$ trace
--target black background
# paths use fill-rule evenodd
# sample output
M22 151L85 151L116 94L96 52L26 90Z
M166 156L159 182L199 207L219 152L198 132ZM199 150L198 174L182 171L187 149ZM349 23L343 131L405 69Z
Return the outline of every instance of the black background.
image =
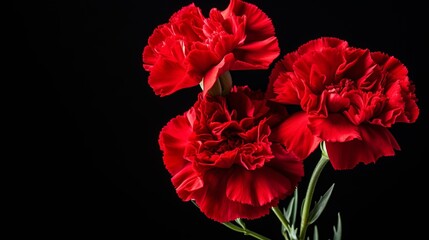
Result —
M28 234L35 237L62 239L71 236L78 237L128 239L252 239L208 219L191 203L181 201L176 195L162 162L157 140L160 129L173 117L184 112L194 103L198 88L186 89L164 98L157 97L147 84L148 73L142 69L141 53L154 27L167 21L171 14L192 2L188 0L126 1L16 1L13 6L12 16L5 23L11 27L12 45L5 46L14 53L7 61L13 64L13 76L4 81L17 83L12 95L4 104L18 103L19 107L11 108L12 135L7 143L18 148L14 152L15 174L5 183L19 183L10 195L14 205L9 222L17 228L15 235ZM427 195L427 174L424 151L427 133L427 96L425 89L428 68L427 51L428 18L423 5L410 1L269 1L251 0L272 19L281 48L281 57L309 40L323 36L335 36L348 41L350 45L375 51L381 51L398 58L408 67L410 78L416 85L421 115L415 124L396 124L391 130L402 148L394 157L381 158L376 164L357 167L350 171L334 171L328 164L321 176L315 196L316 200L333 182L336 187L327 208L317 223L321 239L332 239L332 227L336 222L336 213L341 212L344 240L365 239L419 239L426 234ZM272 215L248 223L253 229L273 239L282 239L279 234L280 222ZM269 71L234 72L236 84L248 84L254 88L264 88ZM229 1L199 0L194 3L203 9L205 16L211 7L224 9ZM317 152L307 160L307 177L319 157ZM302 186L306 185L307 179L303 179Z

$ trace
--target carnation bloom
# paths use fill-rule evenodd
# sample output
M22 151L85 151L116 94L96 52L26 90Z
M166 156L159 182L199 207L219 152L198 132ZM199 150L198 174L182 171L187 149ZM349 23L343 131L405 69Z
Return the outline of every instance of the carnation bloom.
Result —
M325 141L330 160L334 169L352 169L359 163L373 163L382 156L393 156L396 150L400 150L399 145L388 129L397 122L410 123L415 122L419 114L414 86L409 79L407 68L397 59L380 52L372 52L367 49L350 47L347 42L340 39L329 37L322 37L308 42L276 63L270 76L270 80L266 95L269 100L284 104L299 105L302 110L295 113L280 126L281 132L275 137L301 158L307 157L317 146L321 141Z
M271 207L277 206L280 200L292 194L304 174L303 161L287 151L282 145L271 140L272 133L276 131L278 124L287 117L287 112L281 104L265 101L263 92L253 92L246 86L234 86L229 94L225 96L216 96L199 94L197 102L184 114L176 117L169 121L160 132L159 141L160 147L163 152L163 160L168 171L172 176L172 182L179 197L184 201L194 201L205 215L209 218L219 222L228 222L238 218L247 219L256 219L269 213Z
M150 72L148 82L156 94L162 96L167 96L181 89L192 87L201 84L204 95L214 85L219 76L230 70L267 69L274 59L278 56L280 51L272 22L265 13L254 5L240 0L231 0L228 7L222 12L215 8L210 10L209 17L205 18L198 7L193 4L184 7L172 15L167 23L158 26L149 38L148 43L143 50L142 57L144 69Z

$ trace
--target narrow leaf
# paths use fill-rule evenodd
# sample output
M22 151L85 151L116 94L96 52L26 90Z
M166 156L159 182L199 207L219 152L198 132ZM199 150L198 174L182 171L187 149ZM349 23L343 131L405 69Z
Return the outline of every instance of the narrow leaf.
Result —
M284 229L283 224L281 228L281 233L284 239L289 239L288 236L288 235L285 228Z
M301 205L300 210L300 216L301 218L303 214L304 204L306 198L304 197L301 202L300 207Z
M293 226L295 225L290 223L290 229L287 229L282 223L281 226L281 232L284 238L288 240L296 240L298 239L297 235L298 231L298 228L296 228ZM286 213L287 211L284 207L283 209L283 214L287 219ZM287 220L289 221L288 218Z
M342 230L342 226L340 214L339 212L338 214L337 229L334 225L334 228L333 226L334 234L333 240L341 240Z
M282 235L286 238L284 239L288 239L286 235L288 232L287 228L282 224L281 225L281 231ZM284 208L283 209L283 213L285 216L285 212L286 212Z
M325 208L330 197L332 193L335 183L331 185L331 186L324 195L322 195L319 201L315 203L315 205L313 209L311 210L308 223L309 225L315 222L321 214Z
M298 238L297 236L298 232L298 228L294 228L292 225L290 232L289 231L289 236L291 240L297 240Z
M298 204L298 188L295 188L294 194L289 203L287 208L284 212L284 214L286 218L293 227L295 224L297 212Z
M313 240L318 240L319 238L318 229L316 224L314 227L313 236Z

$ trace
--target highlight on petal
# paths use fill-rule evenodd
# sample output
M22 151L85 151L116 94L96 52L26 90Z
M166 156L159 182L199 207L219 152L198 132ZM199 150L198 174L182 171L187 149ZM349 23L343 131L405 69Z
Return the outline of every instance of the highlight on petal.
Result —
M234 52L235 58L238 60L232 65L231 70L236 70L259 69L267 69L275 58L279 57L280 50L278 44L278 40L275 36L256 42L251 42L242 46L238 47Z
M368 125L361 125L359 131L361 132L362 140L356 139L346 142L326 142L327 151L332 165L335 170L345 170L353 168L360 163L367 164L376 162L380 157L387 156L395 156L395 150L400 150L400 147L395 139L388 129L380 126L366 124Z
M226 191L227 197L233 201L256 206L266 205L276 199L284 198L286 194L292 192L293 188L287 178L273 169L267 168L260 168L254 171L248 171L242 168L231 172L228 182Z
M309 117L308 127L312 134L326 141L331 142L345 142L350 141L354 139L361 139L360 133L359 131L359 127L353 124L345 117L341 114L329 114L328 118L314 117Z
M162 59L153 67L148 79L148 83L153 89L156 95L163 97L171 94L179 90L197 85L200 81L200 78L191 78L187 73L187 65L180 65L175 62L170 61ZM170 69L167 71L164 69Z
M293 114L279 125L278 127L274 129L271 135L273 141L280 142L285 146L288 151L292 152L301 159L304 159L312 153L318 146L321 141L321 139L314 135L312 133L308 127L308 118L306 113L302 112L298 112Z
M228 7L222 12L223 18L228 18L232 16L246 16L246 32L248 32L249 37L251 41L264 39L274 35L275 34L275 30L271 20L264 12L255 5L241 0L230 0Z
M193 168L191 164L187 164L187 165L174 175L173 175L171 180L174 186L179 197L184 201L189 201L193 199L194 198L194 194L192 194L198 191L198 190L204 187L204 184L202 180L198 174Z
M227 222L232 221L238 218L253 220L269 214L271 207L277 205L279 201L270 202L270 204L262 205L254 205L246 204L231 200L226 196L227 183L230 175L227 170L219 169L213 169L205 173L203 180L205 187L193 194L194 199L202 212L209 218L219 222Z
M240 17L245 17L245 23L244 28L245 37L244 42L240 43L233 52L237 61L232 66L231 70L262 69L267 69L274 59L278 57L280 53L280 50L277 37L275 35L275 31L274 26L270 18L260 9L256 5L239 0L231 0L227 8L222 13L225 19Z
M185 150L188 143L188 138L192 133L192 128L189 122L185 116L181 115L174 118L167 123L162 129L159 135L158 141L160 146L160 148L163 152L163 157L164 163L166 167L170 174L174 175L183 168L186 163L187 163L184 157Z
M301 79L298 79L293 71L293 66L295 62L299 56L296 52L292 52L285 55L281 61L276 62L269 76L269 81L268 86L266 90L266 98L272 101L285 104L295 104L299 105L300 103L301 96L305 89L305 86Z

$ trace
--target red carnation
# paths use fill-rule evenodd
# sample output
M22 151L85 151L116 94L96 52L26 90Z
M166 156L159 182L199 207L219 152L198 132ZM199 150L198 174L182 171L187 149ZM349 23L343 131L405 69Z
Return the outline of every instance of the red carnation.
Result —
M285 108L279 104L266 101L262 92L253 92L247 86L241 87L234 86L229 94L225 96L200 95L193 107L184 114L173 119L161 130L159 142L166 168L172 176L172 182L180 198L185 201L194 200L204 214L208 217L219 222L228 222L238 218L247 219L255 219L268 214L271 207L278 205L279 201L292 194L304 173L303 162L294 155L286 151L281 144L273 142L271 138L272 134L277 131L277 126L288 116Z
M273 24L266 14L254 5L238 0L231 0L229 6L223 11L212 8L208 19L203 16L200 9L193 4L188 5L172 15L168 23L158 26L149 38L148 45L144 48L142 56L144 69L150 72L148 83L157 95L164 96L169 95L181 89L192 87L201 84L205 94L215 83L219 76L230 70L267 69L272 62L279 54L278 40L275 36Z
M307 157L317 146L321 141L325 141L330 160L335 169L351 169L359 163L372 163L382 156L393 156L396 150L400 150L398 143L388 129L396 122L411 123L415 122L419 114L414 86L408 77L407 68L397 59L386 54L348 46L348 42L335 38L324 37L306 43L296 51L286 55L281 61L277 62L271 74L267 94L268 98L278 103L299 105L303 111L295 113L280 126L281 134L277 134L276 138L285 144L289 150L294 152L301 158Z

